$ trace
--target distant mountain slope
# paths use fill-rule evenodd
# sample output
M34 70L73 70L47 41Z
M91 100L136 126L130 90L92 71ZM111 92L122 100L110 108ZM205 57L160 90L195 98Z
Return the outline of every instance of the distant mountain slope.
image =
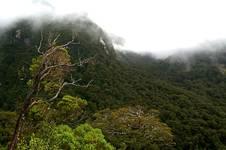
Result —
M189 62L178 61L174 61L170 58L163 60L159 60L147 55L143 56L131 52L125 53L119 52L114 50L111 40L103 30L89 20L79 19L75 21L57 20L44 22L34 28L34 22L27 20L20 21L11 27L1 36L0 45L0 109L15 110L17 105L22 101L26 90L26 82L29 77L28 72L28 68L32 58L37 54L36 47L39 43L41 30L48 41L50 30L55 36L60 33L59 43L64 43L71 40L72 30L76 35L76 40L79 44L70 46L72 56L75 61L79 58L85 58L95 56L95 61L87 65L81 67L74 73L74 77L81 77L84 82L93 79L94 81L90 87L86 89L66 89L67 91L78 95L88 100L89 104L89 111L94 112L109 107L120 107L126 105L143 105L149 108L155 108L160 110L160 114L162 121L166 123L172 128L176 144L175 149L226 149L226 76L224 72L226 64L226 51L221 51L216 54L212 53L205 54L201 53L193 56L189 58ZM44 44L44 48L48 46Z

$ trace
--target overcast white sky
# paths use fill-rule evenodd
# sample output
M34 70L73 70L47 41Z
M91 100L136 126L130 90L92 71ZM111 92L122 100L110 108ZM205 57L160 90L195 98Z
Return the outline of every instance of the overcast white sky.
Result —
M139 52L151 52L160 55L167 55L173 52L177 49L184 48L188 48L196 46L203 42L221 39L226 39L226 0L0 0L0 24L18 17L49 12L58 15L77 13L86 13L90 19L91 19L104 29L106 32L115 34L124 38L126 42L123 48Z

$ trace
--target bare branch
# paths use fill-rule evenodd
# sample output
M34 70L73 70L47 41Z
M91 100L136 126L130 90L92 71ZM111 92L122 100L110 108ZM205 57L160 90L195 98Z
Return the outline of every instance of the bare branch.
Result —
M50 102L51 102L57 98L62 90L63 90L64 87L68 85L73 85L73 86L86 88L90 86L90 84L94 81L92 80L91 80L85 85L76 84L80 81L82 80L80 79L76 80L72 79L72 82L65 82L61 85L56 93L53 97L48 100Z
M58 34L54 40L52 42L51 39L52 35L50 31L48 41L50 47L46 52L45 57L47 57L55 52L55 51L59 49L64 48L72 44L75 45L76 44L80 44L80 42L74 42L74 38L75 38L72 34L72 40L64 44L57 46L55 46L57 40L60 36L62 34Z
M40 102L40 100L36 101L38 100L33 101L29 106L28 109L29 111L32 107Z
M79 60L79 62L72 64L60 64L49 66L46 67L41 73L41 75L45 74L47 70L48 72L48 70L53 68L64 67L69 67L82 66L83 64L90 63L88 62L96 57L94 55L93 57L87 58L83 60L82 61L80 57Z
M65 83L63 83L60 87L57 92L53 97L48 100L50 102L56 99L59 95L65 85Z
M62 48L60 47L65 47L73 43L74 41L74 39L70 40L72 41L67 42L67 43L60 46L58 47Z
M53 97L48 100L50 102L56 99L57 98L64 87L65 86L70 84L67 82L63 82L63 83L59 88L57 92ZM74 81L71 83L73 83L76 82L75 83L80 81L81 79L76 80L78 81Z
M58 34L54 40L53 43L57 43L56 42L61 35L62 34Z
M75 45L76 44L80 44L80 42L74 42L75 37L76 36L72 35L72 40L66 43L67 44L60 45L60 47L65 47L71 44Z
M49 66L44 69L43 72L43 73L53 68L64 67L74 67L76 65L74 64L59 64L57 65Z
M37 48L38 53L42 54L44 53L40 51L41 47L42 47L43 37L43 32L41 30L41 38L38 49Z
M52 54L57 50L61 48L64 48L71 44L81 44L79 43L81 42L73 43L73 40L72 40L68 42L67 43L62 45L56 46L53 48L51 46L51 48L47 50L46 57L47 57Z
M50 69L40 77L40 81L41 81L50 73L51 69Z
M49 31L48 39L48 43L51 48L52 44L51 46L52 43L52 32Z
M73 85L73 86L86 88L90 86L90 84L95 80L90 80L87 84L83 85L78 84L74 83L69 83L66 85Z

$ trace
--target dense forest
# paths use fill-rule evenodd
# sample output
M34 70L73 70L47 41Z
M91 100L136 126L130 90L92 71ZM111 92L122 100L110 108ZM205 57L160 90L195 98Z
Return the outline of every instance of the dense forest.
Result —
M189 55L185 58L179 55L174 55L164 59L158 59L150 55L142 55L127 51L119 51L114 48L111 38L103 30L90 20L82 18L71 21L65 18L59 19L43 19L42 21L33 19L22 19L0 31L0 149L6 149L12 142L16 124L22 112L21 130L16 138L15 149L40 149L44 150L61 149L103 150L108 149L131 149L204 150L209 149L213 150L226 149L226 47L222 46L218 51L203 50ZM48 70L45 75L37 79L37 73ZM24 103L28 96L30 100L28 104ZM28 105L26 111L22 111L26 104ZM33 94L28 93L34 89ZM42 69L43 63L46 68Z

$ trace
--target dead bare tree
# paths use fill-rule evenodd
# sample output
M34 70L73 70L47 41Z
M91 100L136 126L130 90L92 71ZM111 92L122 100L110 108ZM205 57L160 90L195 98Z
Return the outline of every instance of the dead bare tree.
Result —
M60 69L63 73L68 72L74 67L84 64L88 63L94 57L81 60L80 58L77 63L73 63L73 64L68 61L62 61L62 59L56 60L58 59L57 55L62 49L66 49L70 44L79 44L79 42L74 42L74 36L72 36L72 40L66 43L61 45L57 45L56 42L60 36L60 34L57 35L54 39L50 41L51 38L48 38L48 43L49 47L47 50L43 51L41 50L43 45L43 34L41 31L41 38L37 51L42 59L37 70L32 79L32 84L30 89L26 97L25 97L23 105L20 112L16 123L15 130L13 135L12 140L8 148L10 150L15 150L23 127L23 124L26 118L26 116L29 111L32 107L33 106L39 102L34 97L39 94L40 90L40 85L44 79L49 78L47 77L57 69ZM88 84L82 85L78 83L82 80L80 79L76 80L75 81L71 75L71 82L64 81L63 75L58 78L59 84L59 86L54 95L46 101L50 102L54 101L59 95L65 86L72 85L72 86L87 87L91 84L92 80L87 83ZM53 35L49 34L49 37ZM53 57L55 56L56 58Z

